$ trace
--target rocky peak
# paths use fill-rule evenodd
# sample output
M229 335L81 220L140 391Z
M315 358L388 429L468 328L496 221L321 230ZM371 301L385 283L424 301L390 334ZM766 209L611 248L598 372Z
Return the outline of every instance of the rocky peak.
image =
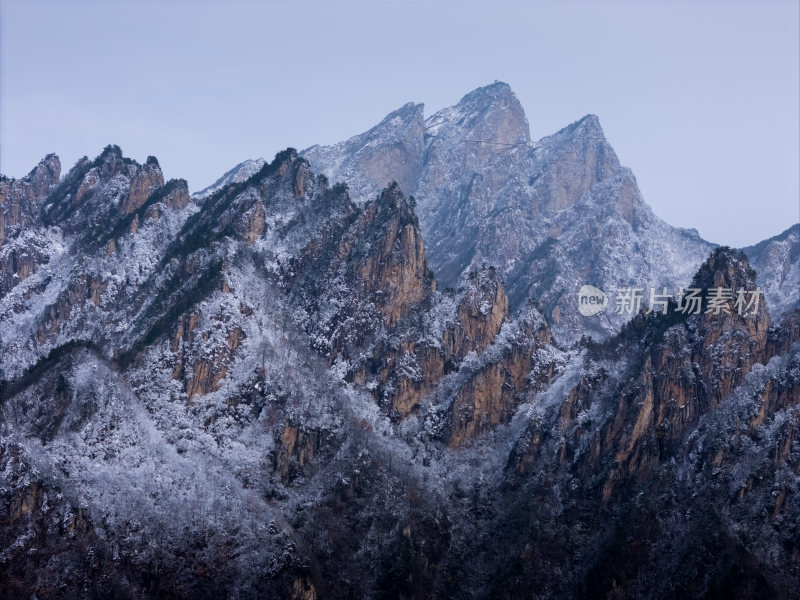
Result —
M641 313L623 329L620 335L606 343L606 349L623 348L626 355L620 363L628 362L627 383L613 391L614 415L594 442L593 460L613 455L613 464L608 473L602 494L604 501L609 501L622 482L641 481L651 473L657 463L671 457L681 448L686 432L696 426L703 417L715 411L743 381L756 363L768 364L777 345L770 342L770 320L762 297L758 306L739 314L734 305L739 288L747 292L756 291L755 273L743 253L726 247L716 249L700 268L693 279L690 289L698 289L701 300L698 315L684 296L682 303L689 308L690 315L680 312L681 305L671 304L667 315ZM586 394L578 403L590 404L599 394L590 381L586 379L576 388L578 396ZM727 291L729 299L718 312L710 299L719 287ZM597 464L592 462L587 468L596 470ZM783 340L783 347L790 345Z
M124 156L121 148L117 145L108 145L103 150L101 154L94 161L94 167L100 170L103 178L109 178L117 174L126 173L129 165L135 164L135 161Z
M59 182L61 170L61 164L58 156L54 154L47 154L31 172L22 179L23 182L30 184L32 193L36 199L40 199L46 196L49 192L51 187Z
M77 233L83 238L101 237L113 230L119 222L134 213L148 201L166 183L157 159L149 155L144 165L124 156L119 146L109 145L92 161L85 157L80 159L48 197L43 207L42 218L45 224L61 226L66 233Z
M629 341L633 339L646 340L657 354L672 344L681 344L684 349L691 345L694 361L705 371L709 381L725 383L724 371L734 379L730 381L734 386L755 362L766 362L770 357L765 354L768 346L771 321L763 294L758 289L755 272L750 266L744 253L728 247L717 247L701 266L677 303L672 303L666 316L656 313L646 317L640 314L619 334ZM715 394L712 404L726 396L732 386L728 384L727 389ZM664 359L678 351L676 347L668 350ZM661 332L665 332L666 347L660 343ZM699 301L695 306L689 298L695 294ZM678 330L686 334L677 335Z
M606 139L598 118L594 115L588 115L552 135L542 138L536 145L537 153L548 165L544 178L536 181L537 187L541 189L540 200L535 207L535 211L550 215L575 205L592 186L617 175L620 170L620 164L614 151Z
M749 291L757 289L756 273L750 265L746 255L741 251L722 246L715 249L697 272L691 283L691 287L705 290L721 288L735 292L740 289ZM758 316L766 313L763 297L758 306ZM708 296L704 296L703 309L708 309ZM729 311L724 311L725 315Z
M34 231L39 230L41 205L55 184L59 181L61 165L58 157L54 154L49 154L22 179L8 179L0 176L0 299L7 294L11 289L34 273L41 264L48 261L50 248L47 239L36 235Z
M366 206L362 218L340 244L340 257L345 252L355 260L357 276L361 283L362 295L372 296L388 327L392 328L413 307L417 306L435 290L433 275L427 266L424 245L413 206L413 198L405 198L397 184L393 183L390 187L384 190L372 204Z
M577 340L584 332L600 338L615 332L625 319L602 316L592 321L583 320L571 304L584 279L591 278L604 290L628 286L685 286L713 246L692 233L674 228L659 220L644 202L632 173L622 167L596 115L587 115L555 133L532 143L527 118L515 94L506 83L497 82L470 92L455 105L439 111L425 120L422 152L418 152L421 105L406 105L369 131L332 146L311 148L305 152L313 170L327 174L332 181L346 180L355 203L363 204L375 195L379 180L396 179L406 193L413 193L429 263L442 287L455 287L467 271L484 262L495 267L507 286L512 312L529 299L542 301L556 337L566 344ZM398 141L414 139L413 152L397 151L411 145ZM665 261L664 256L683 256L683 261Z
M530 128L522 106L508 84L501 82L497 82L477 89L464 96L457 105L439 111L426 120L425 135L434 136L446 135L447 129L458 129L465 137L465 142L472 143L479 141L490 143L494 145L505 145L526 144L530 142Z
M59 180L61 167L59 158L54 154L50 154L45 157L24 177L20 179L8 179L0 176L0 247L9 237L18 235L22 228L30 226L38 222L41 201L47 196L51 189Z
M575 154L575 158L585 160L587 171L593 168L600 169L595 174L596 180L601 181L617 173L621 166L615 152L607 139L597 116L593 114L589 114L552 134L544 137L536 142L536 147L544 154L570 155Z
M716 249L701 267L692 282L692 287L703 290L702 314L691 318L697 321L697 331L702 340L702 346L698 353L704 360L699 361L709 380L714 382L712 404L719 402L740 382L742 373L746 373L755 362L767 362L768 334L771 324L763 293L758 289L755 272L750 266L744 253L724 246ZM713 305L712 300L717 293L724 294L729 298L719 310ZM736 301L744 302L744 306L736 307Z
M420 103L409 102L398 109L390 113L377 125L371 129L364 135L370 138L388 136L399 138L405 138L412 140L419 135L418 128L423 124L424 118L424 104Z
M573 138L596 139L600 141L607 141L598 116L594 114L588 114L581 118L549 137L552 138L559 138L564 139Z
M728 286L727 287L755 285L756 272L750 267L747 257L743 252L724 246L720 246L713 251L707 260L700 267L691 284L695 287Z
M130 214L143 205L154 191L164 185L164 178L158 162L154 157L148 157L147 163L137 170L131 179L129 192L122 204L122 209L125 214Z

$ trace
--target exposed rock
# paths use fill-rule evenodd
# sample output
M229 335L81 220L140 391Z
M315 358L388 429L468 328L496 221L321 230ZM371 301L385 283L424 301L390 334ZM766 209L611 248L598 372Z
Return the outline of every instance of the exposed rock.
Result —
M522 324L516 335L502 351L497 359L488 361L474 372L458 390L453 398L451 424L449 428L448 443L451 447L458 447L495 425L508 423L520 404L529 394L533 394L549 384L554 375L555 364L548 359L542 362L536 352L550 343L550 331L542 321L533 318Z
M481 353L496 337L508 315L508 300L494 268L474 272L469 276L476 280L474 285L470 285L460 303L456 315L457 319L455 324L445 332L443 343L448 359L460 360L470 352Z
M257 202L252 211L247 228L244 232L244 239L250 244L260 237L264 230L265 226L265 213L263 205Z
M740 316L735 309L691 315L640 314L613 339L558 349L541 311L570 325L570 305L547 294L570 296L571 281L593 276L592 263L575 259L576 238L584 255L625 247L653 223L629 172L605 172L614 165L601 140L579 140L574 132L597 125L587 118L541 155L542 165L560 165L570 185L543 184L540 218L552 238L512 280L477 251L452 289L436 290L413 201L393 185L357 208L343 184L330 185L290 148L249 174L189 203L187 183L176 179L156 188L128 215L122 210L137 174L154 169L154 159L142 167L111 146L93 161L81 161L39 204L40 223L8 238L0 251L13 270L28 274L0 300L0 588L10 597L374 598L681 597L792 597L800 581L800 555L796 547L800 483L800 312L772 324L763 304ZM497 85L457 117L516 146L526 142L526 126L509 92ZM693 285L753 289L758 280L741 254L721 248L702 267ZM472 212L492 201L493 173L483 171L463 191ZM599 262L639 273L647 248L628 261L617 252ZM537 281L544 281L542 303L512 300ZM488 142L475 140L476 166L492 160ZM31 273L24 261L33 247L48 263ZM453 245L488 242L464 228ZM548 273L541 266L564 258L563 271ZM512 217L491 235L502 236L516 226ZM596 241L602 233L618 240L609 245ZM411 140L416 116L407 122Z
M769 311L774 320L778 320L785 313L800 306L800 224L795 224L780 234L753 246L742 249L757 274L756 279L766 298Z
M368 338L376 333L376 324L365 327L365 323L379 319L387 329L392 329L415 309L423 306L435 290L435 282L425 260L425 250L413 209L395 184L382 192L376 200L367 205L353 224L338 236L325 234L322 240L315 240L302 251L303 262L294 265L293 272L307 271L315 274L295 284L296 293L314 300L307 308L313 312L329 303L337 308L313 317L314 333L327 341L318 348L333 360L340 355L362 346Z
M190 198L186 181L181 179L182 180L171 180L176 182L176 184L168 190L162 201L168 208L175 210L181 209L187 206L190 200Z
M81 182L74 196L73 203L77 205L81 205L94 188L100 181L100 169L95 167L88 171Z
M307 189L311 175L311 173L307 162L303 161L298 164L298 166L295 174L294 193L295 198L300 198L306 194Z
M204 395L217 390L221 381L227 376L228 368L245 336L244 332L238 327L231 328L224 337L224 343L216 345L209 332L224 326L224 324L215 324L210 328L206 328L200 336L195 335L195 331L202 318L200 312L196 312L187 318L180 317L170 348L175 355L172 377L183 381L188 399L192 399L196 395Z
M153 160L147 162L131 179L129 192L122 204L122 209L125 214L130 214L142 206L145 202L156 189L164 185L164 178L159 165L157 161Z
M42 201L59 179L61 166L58 157L54 155L48 155L26 176L18 180L0 177L0 298L7 294L10 290L36 272L41 265L47 263L53 250L52 245L41 232L39 215Z
M413 194L421 165L420 160L424 147L424 128L423 105L408 103L388 116L368 132L331 147L314 146L304 151L303 156L308 159L315 171L325 174L332 181L347 181L350 188L357 191L357 200L364 202L395 180L405 194ZM336 158L345 154L349 160L342 168L333 168Z
M211 195L215 192L231 184L242 183L260 171L264 166L266 162L263 158L255 160L248 160L241 163L232 168L210 186L193 195L198 199L201 200Z
M43 244L31 236L23 236L0 247L0 297L4 296L17 285L36 272L40 266L49 262L50 256L48 245Z
M430 264L441 287L454 287L464 274L484 263L495 267L506 285L512 313L531 299L537 301L563 344L577 341L583 333L602 339L617 331L629 316L608 312L588 320L579 315L575 300L578 289L587 282L609 292L625 286L684 288L713 247L693 231L673 228L659 220L644 202L632 173L620 165L595 115L588 115L552 135L532 143L528 123L519 101L506 83L496 82L467 94L459 103L422 120L422 105L406 105L369 131L333 146L308 148L303 154L315 170L324 172L331 180L345 179L356 202L363 204L392 178L417 199L419 218ZM680 262L668 257L681 256Z
M398 187L394 186L381 193L377 201L365 210L362 224L357 227L372 237L368 242L375 250L363 258L356 268L361 280L363 293L374 297L377 308L381 312L388 327L394 327L402 317L408 314L410 309L420 304L435 288L433 276L426 263L424 245L414 216ZM365 230L379 228L374 234ZM349 242L345 237L344 244Z
M632 347L643 343L642 356L633 359L629 379L615 394L616 402L612 416L600 434L591 441L586 468L594 470L611 453L613 461L602 490L602 500L609 503L617 487L633 481L641 483L650 476L655 468L680 450L687 432L697 426L703 416L713 411L740 386L756 363L767 364L776 345L771 341L780 330L770 330L770 319L762 299L757 309L741 314L734 307L735 295L719 314L707 304L707 290L719 287L735 290L741 289L753 291L756 287L755 275L743 254L723 248L717 250L701 268L691 286L703 290L704 300L699 315L649 318L639 316L610 346L622 342ZM593 386L584 383L582 389L594 396ZM580 401L585 405L591 405L590 396Z
M280 447L275 457L275 468L282 478L290 479L297 475L304 465L308 464L322 446L325 438L324 433L318 430L305 431L299 427L286 423L279 437Z
M61 168L60 161L56 155L52 154L46 157L27 175L19 180L13 179L0 178L0 247L4 244L9 237L16 237L22 228L38 223L38 215L41 201L46 197L50 190L59 180Z
M65 325L70 324L70 328L75 327L77 318L82 321L86 318L82 310L88 301L94 307L100 306L107 284L96 276L84 273L79 276L69 287L60 294L54 303L47 306L38 321L36 339L39 345L45 345L48 341L61 333Z

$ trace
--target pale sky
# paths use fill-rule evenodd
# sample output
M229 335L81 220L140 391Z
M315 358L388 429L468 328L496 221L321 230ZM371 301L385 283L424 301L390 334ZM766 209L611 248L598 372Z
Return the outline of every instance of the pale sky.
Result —
M186 177L193 192L203 188L235 164L247 158L272 158L281 148L333 143L365 130L408 101L425 102L427 115L456 102L470 90L498 79L509 83L525 108L534 139L551 133L589 113L597 114L623 165L632 167L647 202L670 224L696 228L710 242L746 246L778 233L800 219L800 11L798 1L613 2L565 3L418 1L339 2L0 0L0 173L22 177L49 151L60 155L65 173L82 155L97 156L106 144L119 144L126 155L143 162L150 153L158 157L167 177Z

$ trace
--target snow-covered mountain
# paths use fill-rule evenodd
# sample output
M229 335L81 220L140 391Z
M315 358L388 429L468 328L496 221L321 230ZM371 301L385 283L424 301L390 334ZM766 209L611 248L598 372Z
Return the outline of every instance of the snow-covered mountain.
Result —
M558 339L570 343L585 333L604 338L617 330L625 319L612 311L586 319L577 310L577 291L587 283L609 292L628 287L670 289L675 293L686 284L714 246L700 238L696 231L673 228L658 218L643 200L632 172L621 166L595 115L589 115L553 134L532 142L528 121L518 100L507 84L497 82L467 94L459 103L425 118L422 104L406 104L367 132L330 147L313 146L302 153L315 171L322 172L332 181L346 181L355 202L365 202L394 179L405 193L414 195L431 266L441 287L454 286L463 273L485 264L494 266L508 286L512 310L534 298L547 316Z
M771 314L777 318L789 311L800 307L800 224L794 224L782 233L743 250L757 274L757 281L769 303Z
M712 246L657 219L641 199L631 174L618 164L592 116L531 145L525 118L507 86L497 84L471 93L458 105L423 121L422 106L409 104L369 132L335 147L280 152L271 163L243 162L210 189L190 197L186 180L166 180L154 156L139 164L111 145L94 159L83 158L62 178L59 158L49 155L24 178L0 181L0 598L542 598L793 597L800 586L800 311L792 309L797 227L743 252ZM557 342L591 327L572 319L553 294L587 280L608 286L643 276L675 278L695 287L764 288L767 300L749 312L707 312L639 314L605 340L582 340L567 349ZM314 173L313 160L339 160L325 176ZM470 151L455 141L469 132ZM772 297L787 299L770 313ZM596 328L604 337L615 321Z

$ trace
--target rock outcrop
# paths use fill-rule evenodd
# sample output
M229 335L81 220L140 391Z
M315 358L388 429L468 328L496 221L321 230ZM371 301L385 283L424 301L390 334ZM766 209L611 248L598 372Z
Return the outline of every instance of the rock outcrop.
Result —
M54 155L48 155L27 175L20 179L10 179L0 176L0 299L18 284L37 271L39 266L48 262L51 254L55 252L58 242L45 234L40 228L40 213L43 201L51 190L59 181L61 166L58 157Z
M23 229L38 224L41 202L49 193L53 185L57 184L59 180L61 169L60 161L56 155L48 155L26 176L18 180L14 179L0 178L0 246L4 245L9 238L16 238Z

